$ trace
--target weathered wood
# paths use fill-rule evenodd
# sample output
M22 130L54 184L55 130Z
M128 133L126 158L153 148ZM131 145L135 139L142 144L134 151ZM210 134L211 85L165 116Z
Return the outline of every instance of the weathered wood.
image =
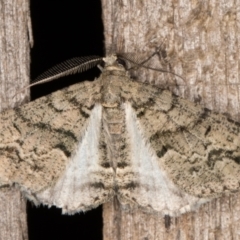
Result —
M13 96L19 89L28 84L29 80L29 67L30 63L29 52L30 43L29 37L30 21L29 4L29 0L0 0L0 81L0 110L13 107L17 103L21 103L28 96L27 92L19 94L15 99ZM24 240L28 239L26 209L26 202L19 190L12 188L4 188L0 190L0 240Z
M178 95L193 101L201 102L204 107L223 113L227 112L234 119L240 121L239 102L239 42L240 31L239 26L240 13L239 8L239 1L196 1L192 0L186 1L162 1L102 0L104 30L105 28L105 41L107 53L113 51L132 52L144 60L161 46L160 54L152 59L152 64L168 69L184 77L185 81L173 75L140 69L136 74L141 81L147 81L170 89ZM185 214L178 218L162 218L136 211L132 214L121 211L117 201L105 204L103 216L104 220L104 240L110 240L119 239L124 240L155 239L240 239L240 234L238 230L240 225L240 209L239 192L215 200L203 206L196 212Z

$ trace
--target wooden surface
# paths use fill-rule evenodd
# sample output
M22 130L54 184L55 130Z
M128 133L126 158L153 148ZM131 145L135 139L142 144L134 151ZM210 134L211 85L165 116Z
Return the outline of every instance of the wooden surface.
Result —
M106 54L113 52L130 52L144 60L160 47L159 54L153 58L151 64L156 67L162 67L183 76L184 80L173 75L142 69L133 73L140 81L147 81L151 83L171 90L180 96L196 102L200 102L203 106L221 113L226 113L235 120L240 121L239 100L239 62L240 12L239 7L240 1L215 1L211 0L196 1L192 0L186 1L177 0L163 1L102 0L103 24L104 22ZM177 218L157 217L140 212L126 213L120 209L117 200L104 205L104 240L110 240L169 239L207 239L240 239L240 194L236 193L212 201L202 206L197 212L187 213Z
M29 4L28 0L0 0L0 81L0 110L13 107L28 99L28 92L21 93L15 98L12 97L19 89L28 84L29 80L29 66L30 62L29 55L30 41L28 32L30 28L29 8ZM26 209L26 202L18 189L12 188L4 188L0 189L0 240L28 240Z

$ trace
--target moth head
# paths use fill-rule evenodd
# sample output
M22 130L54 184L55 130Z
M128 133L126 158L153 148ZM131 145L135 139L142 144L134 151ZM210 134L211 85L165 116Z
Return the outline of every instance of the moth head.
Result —
M116 54L112 54L114 55L110 55L104 58L103 59L103 60L105 64L105 70L110 71L116 70L119 71L124 71L125 73L126 69L126 63L123 59L119 58L118 58Z

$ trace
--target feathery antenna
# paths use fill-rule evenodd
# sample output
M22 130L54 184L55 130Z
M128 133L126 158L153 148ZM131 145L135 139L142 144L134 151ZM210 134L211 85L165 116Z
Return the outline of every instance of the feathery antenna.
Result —
M84 57L78 57L68 60L56 65L37 77L33 82L16 93L13 97L14 97L21 92L33 86L45 83L59 78L65 76L77 73L86 71L96 66L102 62L102 57L98 56L88 56Z
M72 74L73 74L86 71L96 66L100 63L102 62L102 57L98 56L88 56L84 57L77 57L63 62L51 68L36 78L36 80L27 87L29 87L40 84L48 82L59 78L65 76Z
M103 59L103 57L92 55L94 56L77 57L63 62L51 68L36 78L32 83L27 86L23 88L14 95L14 97L21 92L33 86L45 83L59 78L65 76L77 73L86 71L96 66L101 63L102 63ZM149 61L156 53L155 51L154 53L145 60L141 61L137 58L135 58L126 53L116 54L116 56L120 59L127 61L133 64L134 66L126 70L130 70L136 66L138 67L142 67L156 71L164 72L173 74L174 75L179 77L184 80L181 76L173 72L159 68L155 68L147 66L145 63Z
M136 66L138 67L142 67L148 69L161 72L169 73L174 75L184 80L186 80L183 77L171 71L165 70L161 68L154 68L144 64L149 61L153 56L157 54L157 52L154 52L153 54L149 56L146 60L142 61L141 61L136 57L129 56L131 55L127 53L121 53L117 54L117 57L124 60L129 62L130 63L134 64L135 65L126 70L130 70L132 69Z

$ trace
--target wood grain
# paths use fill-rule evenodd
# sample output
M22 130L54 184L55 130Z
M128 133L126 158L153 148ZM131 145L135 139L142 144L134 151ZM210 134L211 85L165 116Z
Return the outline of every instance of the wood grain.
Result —
M12 98L18 89L28 84L29 80L29 71L30 57L29 59L30 42L28 33L30 29L29 4L29 0L1 0L0 3L0 60L0 110L12 107L28 99L28 93L19 94L17 98ZM9 240L28 240L26 209L26 202L18 189L2 188L0 191L0 239Z
M157 85L164 86L180 96L196 102L200 102L203 106L221 113L226 113L235 120L240 121L239 104L239 40L239 1L222 1L204 0L200 2L192 0L188 1L155 1L109 0L111 1L102 0L103 16L106 52L108 54L115 51L135 53L140 59L145 59L160 47L160 54L152 59L151 65L159 66L172 71L184 77L185 81L170 74L148 71L141 69L133 73L141 81L147 81ZM138 212L131 214L121 211L117 202L108 203L104 205L104 239L138 240L147 239L240 239L238 230L240 222L240 209L239 192L213 201L203 206L198 212L185 214L178 218L164 219Z

